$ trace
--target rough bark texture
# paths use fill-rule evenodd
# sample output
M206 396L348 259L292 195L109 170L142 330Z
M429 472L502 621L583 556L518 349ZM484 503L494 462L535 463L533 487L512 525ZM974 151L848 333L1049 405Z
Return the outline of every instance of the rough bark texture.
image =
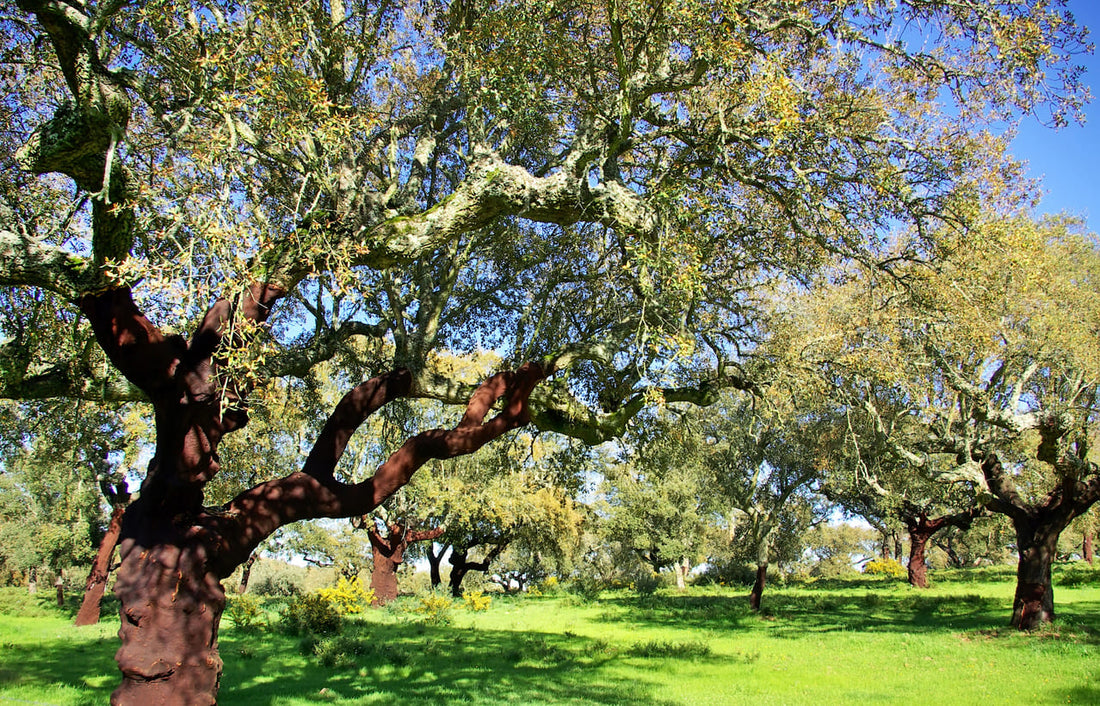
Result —
M1082 552L1084 560L1090 564L1093 564L1094 559L1093 538L1093 533L1090 531L1086 531L1083 536L1082 547Z
M1032 630L1055 619L1051 568L1055 556L1058 538L1062 528L1031 521L1016 521L1019 558L1011 625L1021 630Z
M116 506L113 510L107 529L101 542L87 580L81 606L74 621L76 626L92 625L98 623L102 598L110 572L111 564L120 536L124 506Z

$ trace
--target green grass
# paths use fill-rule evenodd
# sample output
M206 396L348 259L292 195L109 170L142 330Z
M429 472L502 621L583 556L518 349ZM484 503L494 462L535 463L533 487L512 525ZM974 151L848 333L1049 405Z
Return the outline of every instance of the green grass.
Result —
M1100 703L1100 583L1092 572L1072 586L1055 587L1059 620L1050 630L1024 635L1005 628L1013 589L1011 572L937 573L937 584L926 592L882 581L838 581L766 590L762 615L750 613L744 589L694 588L683 594L663 591L645 600L624 592L605 593L600 601L585 603L574 597L495 598L488 612L454 611L451 625L428 625L412 610L419 601L404 598L397 606L352 619L341 636L311 639L285 635L274 629L244 633L223 620L221 651L225 666L220 703L272 706L316 704L878 704L925 702L960 704ZM0 704L104 704L118 676L113 660L116 627L111 620L92 628L73 629L66 616L33 602L0 616Z

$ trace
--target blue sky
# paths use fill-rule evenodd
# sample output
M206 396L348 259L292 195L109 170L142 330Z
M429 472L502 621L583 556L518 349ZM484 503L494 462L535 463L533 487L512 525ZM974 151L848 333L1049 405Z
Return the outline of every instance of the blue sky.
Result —
M1088 218L1089 231L1100 232L1100 57L1095 54L1079 58L1088 70L1083 80L1092 88L1093 100L1085 109L1087 120L1083 126L1072 123L1067 127L1057 130L1045 127L1033 118L1027 118L1019 125L1019 134L1013 143L1012 152L1018 158L1027 162L1029 175L1042 178L1043 199L1038 209L1039 213L1070 213ZM1069 0L1067 7L1074 15L1076 22L1090 28L1090 41L1095 44L1100 40L1100 0Z

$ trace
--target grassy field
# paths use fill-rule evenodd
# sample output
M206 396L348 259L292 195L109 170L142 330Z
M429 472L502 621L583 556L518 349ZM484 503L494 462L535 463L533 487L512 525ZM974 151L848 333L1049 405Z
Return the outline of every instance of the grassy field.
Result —
M1059 620L1055 627L1037 634L1019 634L1005 627L1013 588L1009 571L938 574L936 586L924 592L886 581L825 582L767 590L762 616L749 613L744 589L692 588L684 594L666 590L646 599L629 592L605 592L597 602L565 594L532 598L496 598L485 613L454 609L448 625L430 624L414 611L420 600L409 597L388 608L351 619L341 636L320 639L287 635L275 628L243 632L224 620L220 645L225 666L220 703L283 706L307 704L743 704L878 704L928 702L943 704L1100 703L1100 583L1095 572L1075 586L1055 586ZM61 612L7 595L8 608L0 616L0 704L104 704L116 681L114 623L110 619L96 627L75 629Z

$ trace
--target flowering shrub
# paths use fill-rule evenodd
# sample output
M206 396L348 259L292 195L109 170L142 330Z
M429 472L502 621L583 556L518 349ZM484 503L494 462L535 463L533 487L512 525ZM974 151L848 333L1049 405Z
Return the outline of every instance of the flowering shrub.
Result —
M355 614L361 612L371 605L375 595L374 590L365 587L361 579L349 580L341 576L336 585L331 587L323 588L318 591L319 595L337 607L344 614Z
M225 613L233 622L236 627L243 630L251 630L262 626L264 617L259 600L251 595L245 594L241 595L228 597Z
M481 611L486 611L490 606L492 600L490 596L485 595L481 590L476 591L467 591L463 593L463 598L466 609L474 612Z
M884 558L882 559L875 559L868 561L864 568L863 574L877 576L884 576L896 578L903 578L907 576L907 570L901 563L893 559Z
M423 615L426 623L434 625L448 625L451 620L451 611L454 606L453 602L450 598L440 595L433 594L420 599L420 605L416 610L416 612Z

